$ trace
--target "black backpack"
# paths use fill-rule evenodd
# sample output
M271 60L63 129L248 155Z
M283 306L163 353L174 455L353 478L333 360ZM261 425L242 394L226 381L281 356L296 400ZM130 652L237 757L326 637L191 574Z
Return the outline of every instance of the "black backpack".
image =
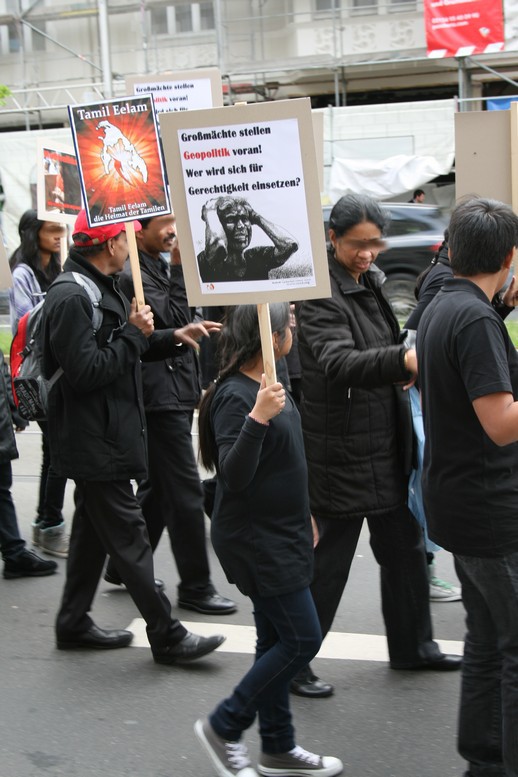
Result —
M46 417L48 392L64 372L59 367L48 381L42 376L41 361L42 352L41 337L41 327L44 299L34 307L20 318L10 349L10 362L11 378L14 400L21 417L28 421L42 420ZM100 308L101 292L94 282L79 273L71 272L60 275L54 283L77 283L86 291L91 302L93 311L92 324L95 335L101 325L103 316Z

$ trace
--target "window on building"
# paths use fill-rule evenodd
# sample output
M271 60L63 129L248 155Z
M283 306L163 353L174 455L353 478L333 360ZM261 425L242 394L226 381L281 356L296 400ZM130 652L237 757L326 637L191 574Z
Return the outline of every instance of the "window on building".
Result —
M404 12L415 11L416 7L416 0L390 0L390 12Z
M377 13L378 0L352 0L352 4L351 11L356 15L368 14Z
M12 22L7 24L8 34L8 38L9 52L12 53L18 52L20 49L20 30L19 26L16 22Z
M192 8L191 4L183 4L174 6L176 26L176 33L182 33L193 32L193 23Z
M33 51L42 51L46 49L46 38L34 29L31 29L32 39L31 43ZM36 29L42 31L40 32L46 33L46 20L41 20L37 22L30 21L31 23Z
M151 34L156 35L163 34L168 31L168 26L167 7L155 7L151 9Z
M11 54L20 51L21 43L20 37L21 35L21 26L18 22L12 21L7 24L8 38L8 50ZM5 10L7 14L11 14L17 16L19 15L19 8L17 0L6 0L5 5Z
M200 6L200 30L210 30L215 29L215 25L214 8L212 2L203 2L199 4Z
M216 29L215 28L214 4L211 0L207 2L195 3L182 3L165 6L159 6L150 9L151 19L151 33L157 35L187 34Z
M317 14L322 14L331 12L336 9L339 9L341 4L341 0L315 0L315 10Z

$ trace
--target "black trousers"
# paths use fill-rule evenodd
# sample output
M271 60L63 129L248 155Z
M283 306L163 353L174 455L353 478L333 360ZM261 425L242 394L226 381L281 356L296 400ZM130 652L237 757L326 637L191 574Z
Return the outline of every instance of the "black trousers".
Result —
M204 496L192 443L191 432L193 415L192 411L167 411L147 414L149 478L139 485L137 495L146 523L153 552L157 546L164 528L167 527L172 551L180 579L178 594L194 598L213 593L215 589L211 581L205 534Z
M58 638L66 639L82 634L93 624L89 614L107 555L111 556L128 591L147 625L147 634L152 649L156 650L180 642L187 632L179 621L171 618L171 606L166 596L155 588L154 580L153 557L142 512L129 481L104 482L78 481L76 482L75 499L76 506L72 526L67 564L67 576L60 609L57 616L56 627Z
M422 531L407 507L405 506L391 512L366 518L370 533L370 544L376 560L380 567L382 610L385 624L390 660L395 663L419 663L420 659L429 658L440 655L440 649L433 640L429 600L429 583ZM317 519L321 537L315 551L315 572L311 590L317 609L323 636L330 630L348 578L364 519Z
M62 511L63 507L67 478L57 475L52 468L48 438L48 421L37 421L42 433L42 459L40 475L39 492L37 512L37 520L41 528L47 528L57 526L63 523Z

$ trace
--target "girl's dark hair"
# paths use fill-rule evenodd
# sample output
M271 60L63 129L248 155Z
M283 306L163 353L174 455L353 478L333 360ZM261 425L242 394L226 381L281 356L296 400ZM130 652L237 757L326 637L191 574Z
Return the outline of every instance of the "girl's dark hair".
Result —
M439 263L446 265L450 264L448 256L448 242L449 236L448 227L444 232L444 239L435 254L430 263L417 277L414 291L414 295L418 301L423 283L435 265Z
M257 305L241 305L227 308L223 322L223 327L220 333L216 357L218 362L218 378L207 389L201 401L199 411L199 446L201 463L208 470L213 470L217 461L217 450L210 416L212 403L217 385L227 378L239 372L240 368L256 356L261 351L261 342L259 329ZM277 333L283 343L289 324L289 303L276 303L270 305L270 317L272 333Z
M340 198L332 208L329 219L329 228L334 230L337 237L341 237L350 229L361 223L368 222L372 222L379 228L382 235L385 234L390 222L390 217L387 211L383 210L376 200L366 195L356 194L349 194Z
M50 285L58 276L61 272L60 254L52 253L49 263L45 269L42 266L38 235L46 221L38 219L36 210L29 209L22 215L18 227L20 239L20 244L10 257L9 262L11 270L23 263L28 265L34 272L42 291L46 291Z

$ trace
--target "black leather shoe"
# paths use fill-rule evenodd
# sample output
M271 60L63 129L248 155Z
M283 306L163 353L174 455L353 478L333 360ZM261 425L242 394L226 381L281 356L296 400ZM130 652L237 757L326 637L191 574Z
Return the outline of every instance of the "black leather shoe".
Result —
M423 670L442 671L455 671L460 670L462 663L462 656L447 654L441 654L440 656L430 659L422 661L416 664L407 664L395 662L391 662L390 667L395 670L402 670L419 671Z
M26 577L47 576L55 573L58 566L56 562L43 559L31 551L25 549L14 558L6 559L4 563L3 576L6 579L12 579Z
M104 580L110 584L124 587L124 584L118 574L107 570L104 576ZM155 586L159 591L163 591L165 589L165 585L164 581L158 578L154 578Z
M168 665L192 661L202 657L213 651L217 648L225 641L225 637L221 635L216 635L208 637L201 636L188 632L180 642L159 651L153 652L153 658L156 663Z
M115 649L129 646L133 639L133 633L126 630L105 630L100 628L93 623L88 630L82 634L68 639L57 637L57 648L61 650L78 649Z
M198 598L191 598L183 597L178 599L178 607L184 609L192 610L209 615L226 615L236 612L237 606L235 602L222 596L217 593L213 593Z
M323 681L314 674L309 666L299 671L295 677L290 681L290 691L295 694L303 697L314 698L323 698L331 696L334 692L334 687L330 684Z

